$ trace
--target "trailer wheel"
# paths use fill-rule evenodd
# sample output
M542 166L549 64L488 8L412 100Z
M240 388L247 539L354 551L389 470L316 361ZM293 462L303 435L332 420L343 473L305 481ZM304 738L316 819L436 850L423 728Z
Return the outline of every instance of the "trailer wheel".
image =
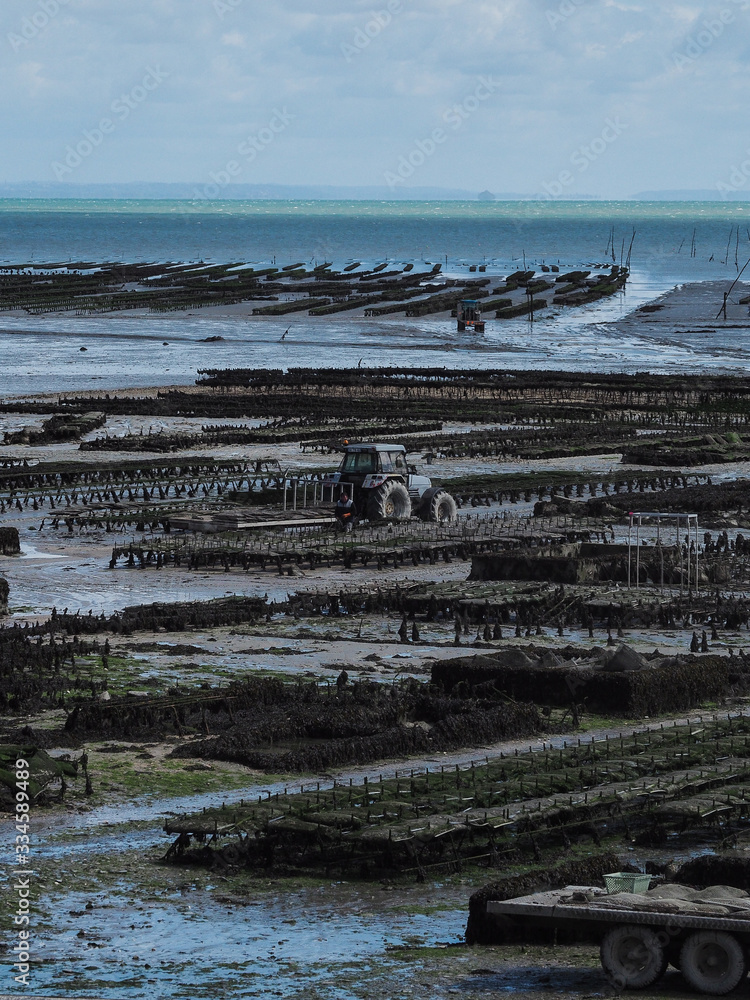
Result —
M602 940L600 950L601 964L610 981L618 988L642 989L651 985L663 975L668 964L664 949L656 933L647 927L634 925L619 925L607 932Z
M743 947L733 935L722 932L700 931L689 936L683 945L681 952L681 972L691 987L700 992L713 995L724 995L733 990L747 974L747 963Z
M396 480L389 480L373 493L367 503L367 515L369 520L401 519L409 519L411 515L411 501L406 486Z
M438 487L433 487L426 492L421 499L419 514L422 520L435 523L451 523L457 521L457 505L455 499L444 490Z
M681 952L681 942L677 941L666 946L666 955L669 965L680 972L681 966L680 964L681 960L680 956Z

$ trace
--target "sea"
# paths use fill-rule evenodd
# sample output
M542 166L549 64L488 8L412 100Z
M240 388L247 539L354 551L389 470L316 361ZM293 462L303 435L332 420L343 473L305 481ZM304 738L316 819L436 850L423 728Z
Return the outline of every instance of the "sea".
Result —
M718 281L730 286L750 256L750 202L533 201L484 202L0 200L0 269L29 265L88 265L116 261L277 264L330 262L335 269L358 260L365 266L440 263L445 276L465 276L472 265L484 265L490 278L551 263L567 269L630 261L631 277L624 293L585 308L548 310L535 320L489 321L484 335L457 333L454 321L432 317L341 318L218 316L210 310L196 310L187 316L120 313L103 317L0 315L0 398L85 390L192 383L203 369L232 367L257 368L391 366L464 368L745 373L750 355L750 326L734 325L730 335L691 337L688 329L658 330L617 325L619 320L676 286L691 282Z

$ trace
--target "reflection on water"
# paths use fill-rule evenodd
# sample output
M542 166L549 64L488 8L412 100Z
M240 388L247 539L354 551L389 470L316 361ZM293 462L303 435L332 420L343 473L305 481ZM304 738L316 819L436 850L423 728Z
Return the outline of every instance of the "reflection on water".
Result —
M73 988L77 997L158 998L181 996L300 996L307 989L325 985L325 996L335 1000L352 997L344 981L348 975L359 976L370 961L387 962L386 948L401 944L460 943L467 913L456 899L454 907L428 915L398 911L395 904L405 902L377 889L343 886L285 892L278 898L267 892L255 898L233 899L220 891L207 892L183 872L175 872L167 891L145 893L121 878L110 893L65 892L55 898L55 918L37 942L34 987L58 995ZM412 906L416 901L411 893L406 898ZM331 982L333 975L340 979L340 986Z
M25 542L20 541L21 555L17 558L24 559L53 560L64 559L64 556L40 551L36 547Z

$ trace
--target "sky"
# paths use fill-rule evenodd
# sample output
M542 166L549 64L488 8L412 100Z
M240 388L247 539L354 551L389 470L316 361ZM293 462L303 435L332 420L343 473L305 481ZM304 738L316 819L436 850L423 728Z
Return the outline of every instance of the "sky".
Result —
M747 113L750 54L750 0L720 0L714 3L608 0L171 0L3 0L0 9L0 94L4 141L0 149L0 182L74 183L179 182L224 189L231 184L367 185L400 190L427 186L572 197L627 197L648 189L750 190L750 132Z

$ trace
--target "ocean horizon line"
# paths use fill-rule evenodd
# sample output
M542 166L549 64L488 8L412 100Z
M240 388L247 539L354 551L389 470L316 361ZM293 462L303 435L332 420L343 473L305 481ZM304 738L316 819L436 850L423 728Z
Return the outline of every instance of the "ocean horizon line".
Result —
M571 218L574 211L581 217L600 218L614 209L632 215L647 210L648 216L696 213L730 218L750 208L750 200L634 198L609 199L581 198L515 198L484 200L473 198L353 198L274 197L220 198L153 196L109 196L101 195L79 196L5 196L0 193L0 212L57 212L134 210L146 214L154 210L183 214L226 214L257 211L266 214L305 207L312 214L335 214L337 210L353 214L374 209L394 214L408 214L416 209L435 214L441 209L448 215L463 214L485 218L521 215Z
M486 205L516 203L612 204L697 202L734 204L750 202L750 186L729 191L712 188L642 190L628 195L612 196L582 192L488 190L481 191L437 186L389 187L373 185L263 184L226 184L195 182L128 182L75 184L69 183L0 181L0 202L81 201L131 202L162 201L208 204L224 204L236 202L280 202L453 203L468 203Z

